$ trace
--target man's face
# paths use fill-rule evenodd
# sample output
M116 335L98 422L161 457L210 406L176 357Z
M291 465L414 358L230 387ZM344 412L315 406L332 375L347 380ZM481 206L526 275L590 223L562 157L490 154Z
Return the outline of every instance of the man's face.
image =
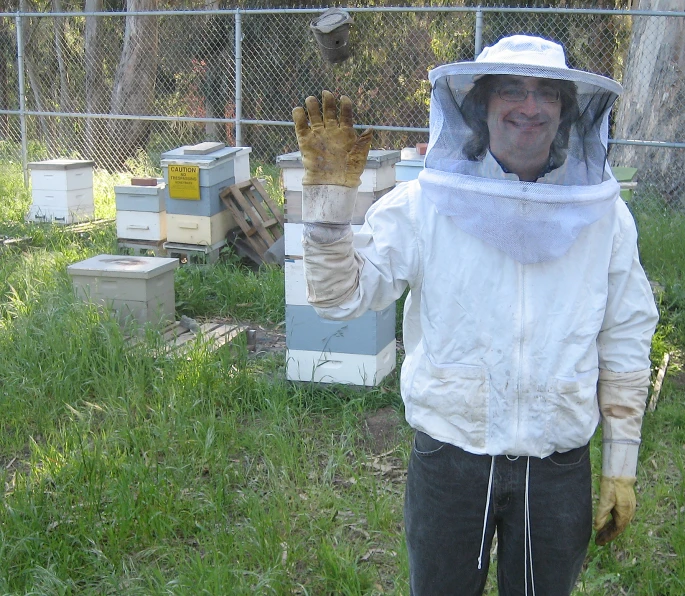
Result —
M555 92L557 88L551 80L538 78L514 76L498 76L495 85L495 91L491 94L488 102L487 121L490 138L490 149L495 156L506 161L507 156L515 156L520 160L528 157L532 160L547 159L552 142L559 126L561 109L561 100L549 103L542 100L551 98L549 92ZM498 89L503 96L516 96L516 91L525 90L529 92L523 101L507 101L497 94Z

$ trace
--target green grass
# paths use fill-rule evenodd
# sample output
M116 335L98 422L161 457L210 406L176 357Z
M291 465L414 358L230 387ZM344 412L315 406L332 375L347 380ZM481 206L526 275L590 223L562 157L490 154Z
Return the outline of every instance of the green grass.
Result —
M26 225L22 220L31 198L23 189L20 170L8 166L0 183L3 235L32 237L24 247L5 248L0 263L0 476L3 489L0 513L0 593L53 595L284 594L408 594L408 571L402 528L403 474L409 454L411 432L404 422L396 374L369 391L286 383L283 354L254 356L242 339L214 351L200 341L185 357L164 356L159 329L148 328L135 346L109 313L75 299L65 267L88 256L117 250L113 226L77 234L58 226ZM683 482L685 447L684 385L680 372L685 304L681 283L685 220L670 213L663 217L638 215L644 267L661 287L662 322L653 346L656 365L666 351L674 354L657 410L646 417L638 485L639 514L624 536L602 550L592 545L576 594L682 595L685 591L685 501ZM284 320L283 273L275 267L250 270L227 251L216 265L184 265L175 272L177 312L199 319L220 318L274 327ZM96 217L113 217L113 186L119 178L98 172L96 179ZM377 446L364 421L381 408L395 428L390 445ZM271 167L259 171L276 195L277 176ZM601 458L597 437L591 446L595 470ZM487 594L497 593L491 581Z

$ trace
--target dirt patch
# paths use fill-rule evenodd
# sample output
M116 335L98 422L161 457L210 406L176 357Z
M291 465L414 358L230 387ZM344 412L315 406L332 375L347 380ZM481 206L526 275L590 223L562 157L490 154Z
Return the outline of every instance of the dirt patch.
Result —
M248 324L248 349L254 356L263 356L271 354L285 353L286 343L285 328L281 325L274 328L266 328L262 326L253 324Z
M364 442L368 449L375 454L382 454L392 449L398 445L401 440L400 433L400 428L401 422L398 412L391 407L386 407L380 409L375 412L365 414L363 422L364 438Z

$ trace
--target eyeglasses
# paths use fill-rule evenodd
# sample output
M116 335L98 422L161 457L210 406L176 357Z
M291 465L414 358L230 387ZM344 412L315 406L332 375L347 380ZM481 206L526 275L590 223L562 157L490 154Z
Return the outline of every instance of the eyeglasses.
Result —
M560 94L559 90L551 89L531 90L518 86L505 86L496 90L497 95L503 100L509 102L524 102L530 93L541 103L554 103L558 102L560 98Z

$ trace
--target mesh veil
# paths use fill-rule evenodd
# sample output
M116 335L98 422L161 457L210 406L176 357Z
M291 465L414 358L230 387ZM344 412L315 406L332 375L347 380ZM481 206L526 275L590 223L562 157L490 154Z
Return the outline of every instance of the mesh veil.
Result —
M418 177L423 195L433 202L440 213L451 217L458 227L503 251L521 263L534 263L552 260L566 253L583 229L603 216L611 208L618 197L620 188L607 164L608 124L609 112L621 89L618 83L601 76L562 67L477 61L440 66L428 75L432 86L430 117L430 138L424 169ZM464 99L473 86L475 78L487 74L504 74L566 80L574 83L577 90L578 116L571 126L564 162L557 173L555 184L485 178L480 162L467 158L466 146L473 134L463 112Z

